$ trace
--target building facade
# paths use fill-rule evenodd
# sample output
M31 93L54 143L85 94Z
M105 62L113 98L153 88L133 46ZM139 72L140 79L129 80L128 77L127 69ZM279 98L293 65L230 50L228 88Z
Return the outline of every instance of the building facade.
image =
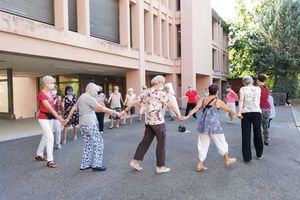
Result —
M173 82L175 93L179 96L185 94L187 87L191 84L201 95L211 82L219 84L220 88L224 87L228 73L227 33L224 28L226 24L211 7L210 0L76 0L36 0L12 1L0 0L0 118L23 118L34 117L37 110L36 95L39 89L39 78L45 75L51 75L56 78L56 82L63 94L66 85L71 85L78 94L83 92L85 86L88 82L92 81L102 86L107 95L111 92L114 85L120 86L121 92L125 95L127 88L132 87L139 94L143 85L150 86L150 81L153 76L160 74L164 75L168 82ZM182 102L183 107L186 102Z

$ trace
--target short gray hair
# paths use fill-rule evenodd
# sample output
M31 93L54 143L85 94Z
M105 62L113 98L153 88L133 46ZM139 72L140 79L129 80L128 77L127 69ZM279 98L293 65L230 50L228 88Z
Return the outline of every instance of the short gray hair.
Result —
M99 90L99 85L98 87L95 83L90 82L92 83L88 83L86 87L86 91L92 88L96 90L97 92L101 90Z
M41 84L44 85L47 83L52 82L50 83L55 82L55 79L51 76L47 75L41 78Z
M245 86L246 85L247 87L247 85L252 84L253 84L253 78L251 76L247 75L245 76L244 76L242 80Z
M129 88L128 91L128 92L132 91L130 92L134 92L134 89L133 88Z
M159 76L155 76L151 81L151 85L154 85L160 83L165 83L165 78L161 75L157 75Z

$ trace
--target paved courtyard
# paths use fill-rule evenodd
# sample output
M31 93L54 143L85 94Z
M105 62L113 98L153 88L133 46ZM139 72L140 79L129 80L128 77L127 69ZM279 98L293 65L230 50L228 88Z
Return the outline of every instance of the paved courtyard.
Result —
M33 158L41 136L36 136L4 142L0 142L0 200L34 200L41 199L45 200L80 199L92 200L97 199L121 200L137 199L155 199L160 200L167 199L194 200L209 199L240 199L283 200L288 199L292 200L300 199L300 135L296 127L291 109L286 107L278 107L277 112L277 118L272 122L271 135L271 146L265 148L264 159L260 161L254 159L251 165L242 164L240 123L230 125L226 123L226 119L222 113L223 126L229 145L231 156L237 157L238 161L233 167L224 168L222 158L217 152L215 146L211 145L206 163L209 170L200 174L195 171L195 165L197 158L197 122L191 120L185 123L191 133L177 133L178 121L167 123L167 146L166 163L172 169L171 173L160 175L155 174L155 141L146 155L145 160L142 164L145 169L141 172L135 172L128 165L143 134L143 124L137 122L132 126L123 126L119 129L107 130L104 135L105 143L105 163L108 168L107 172L80 171L79 167L83 140L81 136L77 142L70 141L59 151L54 152L55 159L60 167L56 169L47 169L46 163L36 162Z

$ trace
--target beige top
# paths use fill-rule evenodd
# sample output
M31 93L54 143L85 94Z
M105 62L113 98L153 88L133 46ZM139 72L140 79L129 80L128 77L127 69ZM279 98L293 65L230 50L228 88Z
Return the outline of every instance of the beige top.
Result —
M114 109L114 108L118 107L121 108L121 93L116 93L118 94L112 93L111 95L111 99L110 108Z
M126 101L127 99L126 105L128 105L132 103L136 97L136 95L134 94L131 95L127 94L126 97Z

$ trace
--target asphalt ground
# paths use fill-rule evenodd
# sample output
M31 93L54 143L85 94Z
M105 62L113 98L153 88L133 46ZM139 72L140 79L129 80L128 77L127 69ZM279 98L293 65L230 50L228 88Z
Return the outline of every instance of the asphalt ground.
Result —
M229 145L229 156L237 158L237 163L231 167L224 167L222 156L218 154L215 145L211 144L206 162L209 171L199 173L194 170L197 159L197 121L190 120L184 124L192 133L180 133L176 130L180 123L176 121L167 123L167 140L166 163L171 169L170 173L159 175L155 173L155 165L156 161L155 154L156 141L153 142L142 164L144 170L140 172L134 171L128 166L138 144L143 136L144 124L136 122L132 125L121 126L119 129L105 130L104 136L105 148L104 160L108 170L104 172L79 171L83 143L82 136L76 141L71 141L72 134L69 134L69 140L62 150L54 150L54 157L59 167L55 169L46 168L46 163L34 161L35 153L41 136L36 136L4 142L0 142L0 200L7 200L57 200L66 199L71 200L76 199L100 200L155 199L159 200L170 199L191 200L214 199L218 200L227 199L292 200L300 199L300 135L296 127L291 108L287 107L277 107L277 118L272 121L270 132L271 142L270 147L265 147L263 160L259 161L254 158L252 164L248 165L243 163L241 151L241 133L240 122L236 121L235 125L229 125L224 113L221 114L222 125Z

